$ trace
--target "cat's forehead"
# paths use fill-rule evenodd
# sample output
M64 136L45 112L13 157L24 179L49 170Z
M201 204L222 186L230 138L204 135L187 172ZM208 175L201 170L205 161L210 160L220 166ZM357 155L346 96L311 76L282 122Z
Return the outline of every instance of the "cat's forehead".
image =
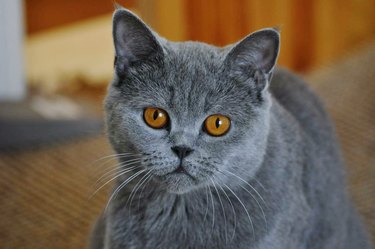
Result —
M179 69L190 71L193 74L197 72L216 73L222 69L226 49L219 48L208 44L197 42L193 42L169 42L164 45L165 59L168 66L172 67L176 67L177 71Z
M194 89L194 87L200 87L202 91L207 90L211 90L218 87L219 84L224 85L222 81L218 80L223 76L224 64L223 66L224 54L222 50L216 47L197 42L191 42L173 43L169 42L165 48L165 53L163 69L170 79L170 87L179 89L184 88Z
M164 48L165 55L163 64L156 66L149 70L137 74L136 80L132 85L137 85L128 92L134 93L128 96L135 101L131 103L143 103L143 105L160 107L169 110L177 115L186 117L213 113L231 114L249 110L248 105L251 102L247 100L249 96L248 88L241 84L236 83L228 77L224 66L225 50L205 44L193 42L185 42L183 43L169 43Z
M214 47L208 45L195 42L185 42L183 43L170 43L168 48L166 49L164 69L165 71L165 83L168 87L169 101L169 105L174 108L182 109L186 109L186 112L207 110L212 100L218 92L223 90L229 86L226 83L222 78L223 64L223 58L221 51Z
M186 42L184 43L170 43L166 50L162 76L155 82L156 86L150 88L151 92L157 89L159 98L156 103L185 116L212 113L218 113L238 111L246 102L242 100L249 97L247 90L242 86L235 83L227 77L223 63L225 55L225 50L204 44L193 42Z

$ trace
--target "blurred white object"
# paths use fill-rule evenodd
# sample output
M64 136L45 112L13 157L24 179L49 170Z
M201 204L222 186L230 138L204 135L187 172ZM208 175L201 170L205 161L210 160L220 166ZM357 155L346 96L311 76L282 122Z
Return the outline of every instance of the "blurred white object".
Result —
M23 14L23 0L0 0L0 101L13 101L20 100L25 96L26 90L23 59L23 39L24 35Z
M37 113L43 117L47 119L64 120L70 120L79 119L82 115L80 106L73 101L68 98L61 96L56 96L48 98L40 96L36 96L31 99L30 104L30 108Z

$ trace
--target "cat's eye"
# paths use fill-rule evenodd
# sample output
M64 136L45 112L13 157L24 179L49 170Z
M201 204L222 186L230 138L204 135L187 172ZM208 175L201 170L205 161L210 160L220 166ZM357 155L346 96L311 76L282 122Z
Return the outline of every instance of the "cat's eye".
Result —
M165 127L168 123L168 119L169 119L167 112L159 108L149 107L144 110L144 119L146 123L146 124L155 129L161 129Z
M219 114L215 114L210 116L205 120L204 125L205 130L209 135L214 136L221 136L227 133L229 130L231 123L230 119L227 117Z

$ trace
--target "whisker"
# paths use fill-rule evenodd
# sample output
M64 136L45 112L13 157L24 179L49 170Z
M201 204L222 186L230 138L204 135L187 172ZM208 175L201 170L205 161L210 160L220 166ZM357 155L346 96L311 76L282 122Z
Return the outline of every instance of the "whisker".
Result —
M113 172L125 167L127 167L134 164L141 162L141 159L133 159L135 160L130 160L125 163L122 163L118 165L113 169L111 169L103 174L99 179L98 177L98 179L95 184L96 184L101 181L109 176L114 175L110 173ZM118 173L120 172L115 172L115 174ZM132 168L131 166L130 168L126 168L128 169ZM134 165L133 167L135 167Z
M228 243L227 238L227 223L225 211L222 200L221 199L219 192L216 186L214 180L213 182L213 178L210 177L210 179L215 189L218 196L219 201L221 205L222 210L224 219L224 224L225 236L226 244Z
M139 195L140 197L138 200L138 205L137 209L139 210L140 206L140 200L142 196L144 190L146 186L151 180L153 176L151 173L148 178L147 177L146 182L143 186Z
M266 230L268 230L268 225L266 217L263 209L258 201L249 190L242 186L240 187L245 190L249 195L250 193L250 196L254 199L261 210L263 218L265 222Z
M118 174L106 182L100 187L91 195L90 199L99 191L110 182L119 177L129 172L130 171L126 171L124 172L123 172L119 174Z
M98 180L96 184L95 183L95 187L96 187L101 183L112 177L114 177L119 174L126 173L128 173L138 168L140 168L143 166L139 165L138 166L134 166L120 170L117 171L109 175L104 177L103 179Z
M258 180L255 178L253 178L261 188L265 191L267 191L263 184Z
M266 230L268 230L268 223L266 217L266 216L262 207L256 197L246 188L241 185L239 186L248 193L255 201L260 209L262 213L263 219L265 223ZM243 182L244 182L249 186L261 197L260 195L251 184L242 179L242 178L227 170L225 170L225 171L238 178ZM262 197L263 203L265 203L264 199ZM224 172L218 171L224 174L225 176Z
M258 191L249 183L239 176L229 171L224 169L225 171L234 176L243 182L248 186L257 194L264 204L266 208L268 208L267 205L265 201ZM240 187L242 188L254 199L261 210L264 222L265 222L266 232L268 229L268 223L266 217L266 216L262 207L259 202L250 191L246 188L242 186ZM224 174L224 172L218 171L220 172Z
M101 174L114 167L117 167L118 165L117 163L115 164L110 165L102 170L103 167L107 165L116 160L126 158L131 158L129 159L119 163L125 163L129 161L134 160L141 159L141 158L137 156L139 158L132 158L136 156L132 155L126 155L124 156L118 156L111 158L97 166L98 169L96 170L97 172L95 173L96 175Z
M236 198L238 200L245 211L247 215L250 222L252 228L253 236L255 236L255 232L252 219L251 218L249 213L244 204L241 200L229 186L224 183L223 184Z
M263 198L256 189L245 180L237 175L229 171L224 169L227 172L232 175L236 177L250 187L259 197L262 201L267 208L267 205L264 199ZM224 172L220 171L218 172L220 172L224 174Z
M211 197L212 207L212 214L213 218L212 219L212 230L214 230L215 218L214 202L213 197L210 186L208 186L209 190L210 191L208 191Z
M99 162L105 159L110 159L117 158L123 156L142 156L142 154L126 153L121 153L119 154L113 154L105 156L95 160L90 164L93 165L94 165Z
M218 186L222 191L226 197L229 202L231 206L234 218L234 224L233 233L231 239L232 241L234 238L236 230L237 222L236 214L234 206L231 200L223 188L219 184Z
M125 155L132 154L134 153L129 153L129 152L127 153L118 153L107 155L93 161L92 163L95 163L99 161L103 160L107 158L114 157L121 155Z
M152 170L151 170L148 172L143 176L142 177L138 182L133 188L131 192L125 205L126 208L127 205L130 198L129 211L129 213L132 205L132 203L133 199L140 186L142 186L142 184L146 181L148 176L152 173Z
M105 213L106 212L112 199L116 197L119 191L124 187L130 182L138 176L144 172L148 170L149 169L144 169L135 173L122 183L120 184L112 194L110 197L105 209Z
M209 200L208 192L208 188L206 185L205 188L206 192L205 190L206 194L206 202L207 206L206 204L206 209L204 217L203 222L205 222L208 212L208 205L209 207L208 202L209 204L208 198Z

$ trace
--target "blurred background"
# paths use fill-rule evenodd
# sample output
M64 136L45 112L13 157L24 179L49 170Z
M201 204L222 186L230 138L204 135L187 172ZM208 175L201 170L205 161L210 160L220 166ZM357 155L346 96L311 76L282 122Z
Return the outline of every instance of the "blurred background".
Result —
M102 103L113 68L113 49L111 33L111 17L114 9L112 0L0 0L0 240L1 248L81 248L85 246L90 227L106 202L108 187L104 187L94 198L88 198L98 187L94 183L104 168L114 167L115 161L104 157L113 154L103 133ZM195 40L221 46L235 42L255 30L266 27L278 27L281 31L281 51L278 64L299 73L322 98L334 120L348 168L349 189L371 233L375 234L375 25L375 0L235 0L117 0L117 2L135 12L162 36L174 41Z

